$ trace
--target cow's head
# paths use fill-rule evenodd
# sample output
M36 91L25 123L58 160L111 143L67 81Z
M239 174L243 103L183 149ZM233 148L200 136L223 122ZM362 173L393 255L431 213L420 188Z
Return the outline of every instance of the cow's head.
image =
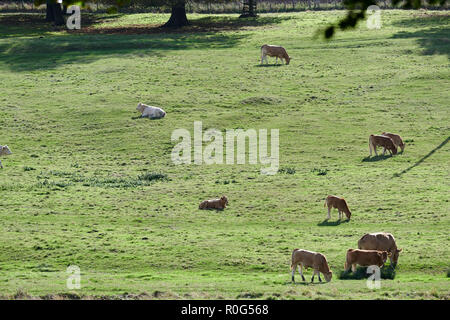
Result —
M399 253L403 250L401 249L394 249L394 250L391 254L390 260L393 265L394 268L397 265L398 261Z
M227 197L223 195L220 199L224 206L227 205L228 205L228 201Z
M325 280L328 282L330 282L332 278L332 271L330 270L329 272L325 273L324 274Z
M290 58L287 54L285 58L286 61L286 65L289 65L291 58L291 56Z
M395 145L394 143L391 147L391 148L393 155L396 155L398 151L396 146Z
M350 220L351 214L350 209L349 211L348 209L344 212L348 220Z
M389 253L386 251L382 251L381 254L381 256L383 264L386 263L388 256L390 257L391 255L390 251Z
M141 103L139 103L136 109L138 111L142 113L144 110L144 105Z
M3 146L0 146L0 155L8 155L12 154L12 153L7 145Z

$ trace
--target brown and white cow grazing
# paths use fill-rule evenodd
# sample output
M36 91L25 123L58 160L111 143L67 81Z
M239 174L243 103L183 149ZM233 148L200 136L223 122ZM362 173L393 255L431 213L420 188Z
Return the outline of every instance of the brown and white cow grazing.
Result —
M404 151L405 145L402 139L399 135L396 134L383 132L381 135L389 137L393 140L394 144L397 148L400 147L402 152Z
M261 48L261 64L263 64L264 59L268 64L267 56L274 57L276 57L276 64L278 60L279 57L281 61L285 60L286 61L286 65L289 65L291 59L284 48L280 46L270 45L264 44Z
M223 196L219 199L206 200L200 203L199 208L200 209L218 209L223 210L226 206L228 204L228 200L226 196Z
M391 265L395 267L397 265L398 261L399 254L403 249L398 249L396 243L395 239L391 233L378 232L376 233L367 233L361 237L358 243L358 249L371 250L387 251L390 255L390 261Z
M387 251L369 250L349 249L347 252L345 265L344 268L346 273L351 267L353 272L357 271L356 270L356 265L364 266L368 266L375 265L379 267L382 267L386 261L389 254Z
M311 282L313 282L315 274L317 274L320 282L322 282L320 275L321 272L324 276L327 282L331 281L332 276L332 272L329 267L326 258L323 254L315 252L305 250L301 249L294 249L292 255L291 269L292 273L292 282L295 282L294 276L296 267L299 266L299 272L302 277L302 281L306 281L303 275L303 268L314 268L312 279L311 277Z
M0 145L0 156L4 156L11 155L12 153L7 145L3 146ZM3 166L0 159L0 168L3 169Z
M340 198L333 195L329 195L326 199L323 207L328 206L328 214L327 219L331 218L330 212L332 207L333 208L337 208L339 213L339 219L341 219L342 213L343 212L346 216L348 220L350 220L351 214L351 213L346 202L344 198Z
M374 151L376 156L377 154L376 146L380 146L384 148L383 152L383 156L385 154L386 150L387 149L390 153L394 155L397 154L397 148L394 143L392 139L389 137L381 135L370 135L369 140L369 146L370 156L372 156L372 148Z

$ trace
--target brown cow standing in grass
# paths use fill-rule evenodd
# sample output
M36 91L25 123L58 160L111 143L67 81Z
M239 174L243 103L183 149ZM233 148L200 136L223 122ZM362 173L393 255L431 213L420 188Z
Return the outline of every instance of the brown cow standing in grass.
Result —
M399 147L401 148L401 152L403 153L405 146L405 145L402 139L399 135L396 134L383 132L381 135L386 136L390 138L391 138L394 143L394 144L397 148Z
M392 234L383 232L379 232L375 233L367 233L361 237L358 243L358 249L371 250L387 251L391 255L389 256L391 265L394 267L397 265L398 261L399 254L403 249L398 249L396 243L395 239Z
M327 219L331 219L331 215L330 214L331 208L337 208L339 213L339 220L341 219L342 213L343 212L346 216L348 220L350 220L351 214L351 213L346 202L344 198L340 198L333 195L329 195L326 199L323 207L328 206L328 214Z
M320 275L321 272L324 276L327 282L331 281L332 276L332 272L329 267L326 258L323 254L305 250L301 249L294 249L292 255L291 269L292 273L292 282L295 282L294 276L296 267L299 266L299 272L302 277L302 281L306 281L303 275L303 268L314 268L312 279L311 277L311 282L313 282L315 274L317 274L320 282L322 282Z
M344 270L346 273L351 267L353 272L357 271L356 270L356 265L364 266L368 266L375 265L381 268L386 261L388 256L391 255L387 251L369 250L349 249L347 252L345 265Z
M369 146L370 156L372 156L372 148L374 151L376 156L378 156L376 148L379 146L383 147L383 156L385 153L387 148L392 155L398 154L397 153L397 148L394 143L392 139L389 137L381 135L370 135L369 140Z
M216 209L223 210L226 206L228 204L228 200L226 196L223 196L219 199L206 200L200 203L199 208L200 209Z
M261 48L261 64L263 64L264 59L268 64L267 56L274 57L276 57L276 64L278 60L279 57L281 61L285 60L286 61L286 65L289 65L291 59L284 48L280 46L277 46L264 44Z

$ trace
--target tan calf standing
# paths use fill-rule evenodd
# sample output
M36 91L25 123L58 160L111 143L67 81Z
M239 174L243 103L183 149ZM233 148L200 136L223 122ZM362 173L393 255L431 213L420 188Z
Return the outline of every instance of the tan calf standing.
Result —
M323 207L328 206L328 214L327 219L331 219L331 215L330 214L331 208L337 208L339 213L339 219L341 219L342 215L344 212L348 220L350 220L351 214L351 213L346 202L344 198L340 198L333 195L329 195L326 199Z
M281 61L285 60L286 61L286 65L289 65L291 59L284 48L280 46L268 45L266 44L261 47L261 64L263 64L264 59L268 64L267 56L274 57L276 57L276 64L278 60L279 57Z
M206 200L200 203L199 208L200 209L216 209L223 210L226 206L228 203L227 197L225 196L223 196L219 199Z
M390 138L391 138L394 143L394 144L397 148L399 147L401 148L401 152L403 153L405 146L405 145L402 139L399 135L396 134L383 132L381 135L386 136Z
M375 265L381 268L386 261L389 254L387 251L369 250L349 249L347 252L345 265L344 268L346 273L351 267L353 272L357 271L356 270L356 265L364 266L368 266Z
M376 150L377 146L380 146L384 148L383 151L383 155L385 154L386 150L387 149L390 153L394 155L397 154L397 148L394 143L392 139L390 137L381 135L370 135L369 140L369 148L370 156L372 156L372 148L376 154L374 155L378 155Z
M332 276L332 272L329 267L326 258L323 254L305 250L301 249L294 249L292 255L291 269L292 273L292 282L295 282L294 276L295 272L297 266L299 266L299 272L301 276L303 281L306 281L303 272L303 268L314 268L312 279L311 277L311 282L313 282L315 274L317 274L320 282L322 282L320 275L321 272L324 276L327 282L331 281Z

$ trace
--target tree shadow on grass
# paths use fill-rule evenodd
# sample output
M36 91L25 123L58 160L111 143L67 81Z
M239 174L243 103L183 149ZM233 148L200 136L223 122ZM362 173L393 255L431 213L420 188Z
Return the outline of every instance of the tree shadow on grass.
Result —
M416 39L417 43L423 48L422 55L428 55L441 54L449 56L450 54L450 40L449 36L450 32L450 27L437 27L439 26L430 28L413 32L404 32L406 31L399 32L392 36L392 38L397 39Z
M169 50L179 50L202 49L206 48L219 49L231 48L247 37L247 35L239 34L225 34L200 33L196 34L177 34L143 35L67 35L44 37L22 38L0 43L0 62L2 62L14 72L23 72L35 70L56 68L61 65L79 63L90 63L102 58L132 55L156 56L161 57Z
M426 155L416 162L416 163L399 173L396 173L392 176L397 177L399 177L404 174L406 173L415 167L419 165L425 160L432 155L437 151L447 144L450 140L450 136L449 136L440 144L432 150Z
M292 17L269 17L249 19L241 19L237 17L221 16L210 16L192 20L189 26L178 29L163 28L157 24L150 25L146 24L116 27L108 27L94 28L94 25L116 16L107 16L84 15L82 30L67 31L65 26L57 28L43 21L44 16L40 14L20 14L16 15L0 15L0 36L7 39L0 43L0 62L15 72L24 72L36 70L56 68L61 65L77 63L90 63L107 57L131 55L152 55L162 57L167 50L212 49L224 49L234 47L246 39L248 35L222 31L229 31L249 27L254 27L279 23Z
M330 221L327 219L325 219L325 220L317 224L317 226L337 226L341 224L342 223L348 223L349 221L348 219L342 220Z

